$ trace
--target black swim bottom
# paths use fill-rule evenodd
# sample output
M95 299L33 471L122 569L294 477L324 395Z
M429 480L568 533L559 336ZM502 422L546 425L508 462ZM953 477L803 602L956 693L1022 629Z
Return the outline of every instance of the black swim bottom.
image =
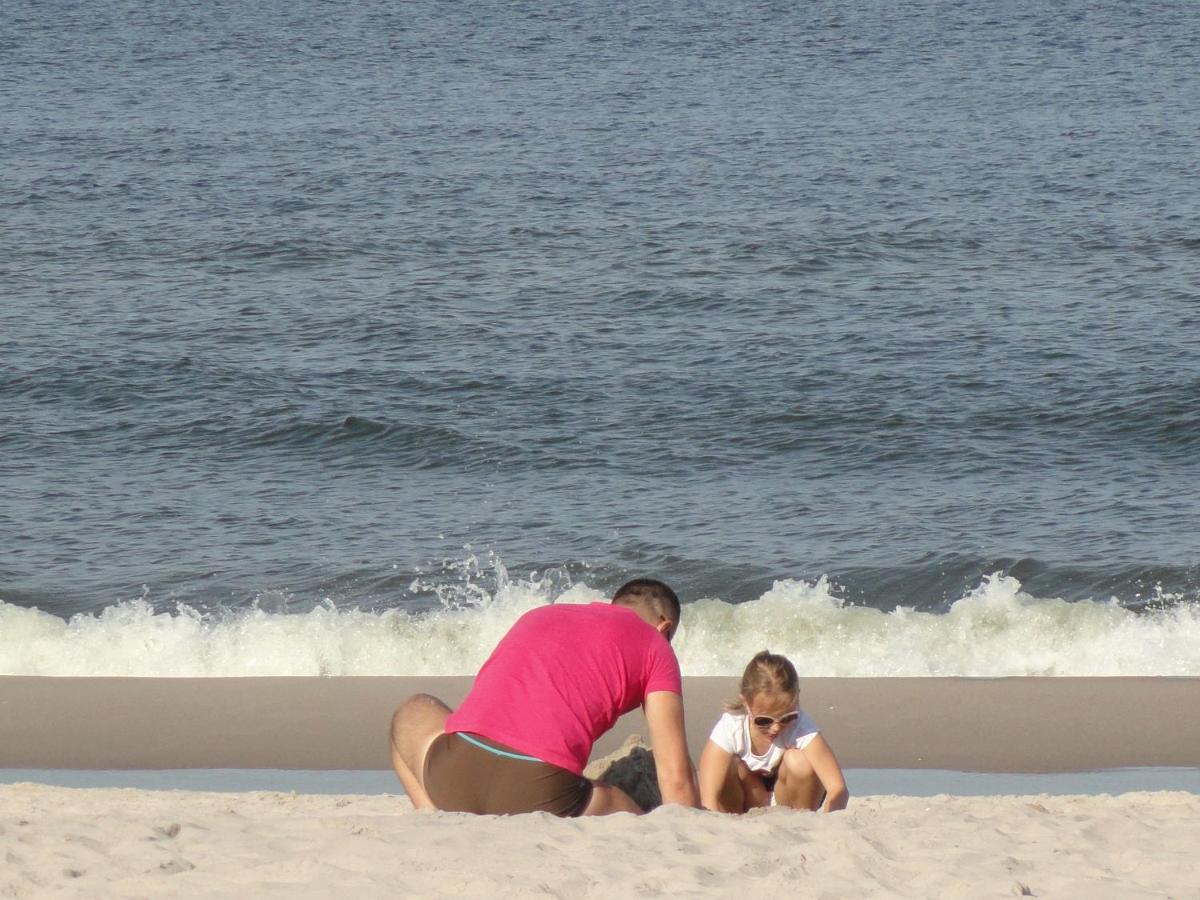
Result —
M588 779L542 761L523 755L509 747L474 734L447 733L437 737L431 745L424 764L424 786L435 806L442 810L497 815L505 815L541 811L564 817L580 816L591 800L592 784Z

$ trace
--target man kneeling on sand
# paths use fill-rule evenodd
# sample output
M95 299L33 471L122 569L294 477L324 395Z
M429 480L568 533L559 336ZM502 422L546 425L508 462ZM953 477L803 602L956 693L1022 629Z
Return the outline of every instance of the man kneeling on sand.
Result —
M511 814L538 811L570 816L642 811L625 792L614 786L595 783L582 776L594 743L622 715L640 704L644 708L663 803L700 806L685 737L680 668L669 643L680 621L680 603L669 586L654 579L637 579L618 588L611 603L562 604L539 607L520 617L481 668L467 697L455 712L427 693L410 696L394 713L391 729L392 764L415 807L486 814Z

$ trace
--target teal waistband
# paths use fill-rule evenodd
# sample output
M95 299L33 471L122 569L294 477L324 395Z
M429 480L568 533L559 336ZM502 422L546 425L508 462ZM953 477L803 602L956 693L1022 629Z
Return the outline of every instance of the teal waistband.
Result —
M499 756L524 761L541 762L543 761L535 757L504 750L490 745L466 733L460 732L456 732L458 737L479 748Z

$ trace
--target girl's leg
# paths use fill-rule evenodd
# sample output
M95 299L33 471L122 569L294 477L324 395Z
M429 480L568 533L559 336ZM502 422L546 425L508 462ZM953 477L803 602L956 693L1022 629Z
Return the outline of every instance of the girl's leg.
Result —
M778 805L787 806L797 809L818 810L824 798L824 787L801 749L791 749L786 751L781 762L775 789L775 798Z
M742 810L746 811L752 808L768 806L770 802L770 793L767 789L761 776L749 769L744 762L739 759L736 760L738 784L742 795Z
M707 766L707 757L702 757L701 766L702 780L701 785L702 789L701 794L705 807L714 811L737 814L745 811L744 792L738 774L740 762L736 756L729 754L723 769L719 764L712 767ZM717 780L713 776L719 774L720 780L714 793L712 781Z

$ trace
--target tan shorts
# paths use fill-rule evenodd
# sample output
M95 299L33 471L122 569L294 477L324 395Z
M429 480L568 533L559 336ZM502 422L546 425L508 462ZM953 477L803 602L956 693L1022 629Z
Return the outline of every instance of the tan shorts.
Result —
M548 763L528 757L506 746L473 734L446 733L438 736L431 745L425 759L423 778L425 788L436 807L442 810L499 815L544 811L558 816L569 817L581 815L591 798L592 784L588 779Z

